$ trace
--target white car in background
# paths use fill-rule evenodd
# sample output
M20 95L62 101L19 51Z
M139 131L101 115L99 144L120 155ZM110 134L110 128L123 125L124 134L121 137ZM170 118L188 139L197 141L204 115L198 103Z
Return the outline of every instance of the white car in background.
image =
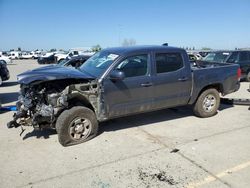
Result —
M41 52L42 51L32 51L30 52L22 52L22 54L20 58L23 59L36 59L42 55Z
M68 53L64 52L57 52L55 55L56 60L58 63L67 58L68 57Z
M21 59L29 59L33 58L32 54L29 52L23 52L20 58Z
M2 60L7 64L13 63L12 59L9 57L4 55L0 55L0 60Z
M42 52L37 50L38 51L31 51L30 54L31 54L33 59L36 59L42 55Z
M44 54L40 56L42 57L48 57L55 54L55 52L47 52Z
M22 55L23 54L19 51L11 51L9 56L11 60L12 59L20 59L20 58Z
M90 56L94 55L95 52L91 51L91 48L87 47L83 48L74 48L70 49L68 53L59 53L55 54L56 60L59 64L62 60L67 59L71 59L73 57L80 55Z

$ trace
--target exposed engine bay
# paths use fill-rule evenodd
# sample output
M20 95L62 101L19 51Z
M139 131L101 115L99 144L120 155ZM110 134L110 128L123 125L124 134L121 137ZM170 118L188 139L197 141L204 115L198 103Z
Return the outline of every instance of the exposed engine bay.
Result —
M96 106L98 99L98 89L97 84L95 80L65 79L60 80L55 80L43 82L34 82L26 85L21 83L20 95L16 104L17 109L17 113L14 113L13 120L8 123L8 128L23 126L32 126L36 129L49 128L55 128L55 125L57 118L63 110L69 108L76 103L80 101L86 101L86 105L96 111ZM77 100L79 97L81 100Z

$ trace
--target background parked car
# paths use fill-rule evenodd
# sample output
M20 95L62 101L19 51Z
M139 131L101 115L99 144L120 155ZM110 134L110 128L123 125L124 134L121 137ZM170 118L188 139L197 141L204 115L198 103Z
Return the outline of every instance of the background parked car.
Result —
M38 50L34 51L31 51L30 54L32 55L32 59L36 59L42 55L42 52Z
M63 60L59 63L57 64L60 66L69 66L77 68L81 66L87 59L91 57L92 56L88 56L81 55L73 57L71 59Z
M9 53L9 57L12 59L19 59L22 55L20 51L12 51Z
M219 63L225 62L225 61L230 54L232 52L228 51L212 51L214 52L210 52L201 60L209 62L221 62Z
M28 52L30 51L25 51L23 52L22 53L20 59L36 59L41 56L41 51L34 51Z
M31 59L33 57L31 53L29 52L22 52L22 54L20 58L21 59Z
M5 64L8 64L13 62L11 58L7 56L1 55L0 56L0 60L5 62Z
M242 79L246 79L246 81L250 82L250 50L239 50L237 51L233 51L230 55L226 60L227 63L236 63L240 65L242 75Z
M66 52L59 52L55 54L56 62L60 63L62 61L66 59L67 59L68 55L68 53Z
M62 60L66 59L69 59L73 57L80 56L78 55L87 56L91 56L96 52L91 51L91 49L86 47L84 48L74 48L70 49L68 53L61 53L55 54L56 60L59 64Z
M51 54L47 54L44 56L42 56L37 59L38 64L52 64L56 63L55 58L55 54L53 53L49 53Z
M211 51L203 51L205 50L197 52L203 57L204 57Z
M8 80L10 76L9 75L9 71L6 64L3 60L0 60L0 85L2 85L3 81Z
M193 53L188 53L189 59L191 62L194 61L201 60L202 58L203 57L199 54Z

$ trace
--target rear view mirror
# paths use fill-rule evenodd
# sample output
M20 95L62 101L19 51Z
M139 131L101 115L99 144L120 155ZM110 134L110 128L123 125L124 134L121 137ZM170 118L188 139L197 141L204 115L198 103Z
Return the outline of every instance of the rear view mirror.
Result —
M125 75L123 71L117 70L113 70L110 75L110 79L113 80L123 80L125 77Z

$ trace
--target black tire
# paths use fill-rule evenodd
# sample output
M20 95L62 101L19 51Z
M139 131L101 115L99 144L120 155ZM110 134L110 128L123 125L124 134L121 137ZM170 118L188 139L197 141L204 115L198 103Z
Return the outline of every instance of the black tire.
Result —
M205 118L213 116L216 114L220 104L220 99L219 92L215 89L211 88L206 90L201 93L196 102L193 109L195 115L202 118Z
M58 134L58 139L61 145L65 146L69 146L79 144L87 141L93 138L97 135L98 131L98 122L97 120L94 112L88 108L81 106L75 106L77 107L72 107L71 109L63 111L58 118L56 124L56 130ZM84 124L86 123L87 125Z

